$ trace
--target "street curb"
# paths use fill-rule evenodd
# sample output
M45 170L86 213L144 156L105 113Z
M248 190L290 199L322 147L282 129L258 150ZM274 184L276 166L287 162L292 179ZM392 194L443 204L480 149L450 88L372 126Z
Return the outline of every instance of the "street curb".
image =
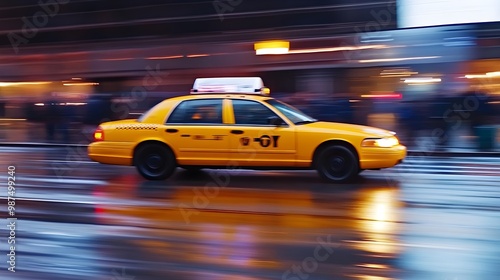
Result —
M438 157L500 157L500 151L488 152L459 152L437 151L422 151L410 150L406 153L410 156ZM13 147L36 148L87 148L89 144L74 144L52 143L47 143L25 142L0 142L0 147Z

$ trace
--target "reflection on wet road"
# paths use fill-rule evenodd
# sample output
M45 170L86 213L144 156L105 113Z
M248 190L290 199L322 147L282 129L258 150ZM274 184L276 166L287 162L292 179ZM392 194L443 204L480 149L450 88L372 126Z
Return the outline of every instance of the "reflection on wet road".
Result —
M115 279L119 280L164 279L242 280L265 279L359 279L363 280L414 279L470 280L498 279L500 258L500 158L410 158L405 164L390 170L363 172L360 179L350 184L334 185L323 183L313 171L267 172L240 170L209 170L196 173L179 170L173 178L163 182L148 182L140 178L132 167L105 166L86 160L79 151L68 157L68 149L14 149L0 148L0 169L6 171L8 165L15 164L17 171L17 254L16 273L7 272L6 182L6 172L0 173L2 218L0 233L0 279Z

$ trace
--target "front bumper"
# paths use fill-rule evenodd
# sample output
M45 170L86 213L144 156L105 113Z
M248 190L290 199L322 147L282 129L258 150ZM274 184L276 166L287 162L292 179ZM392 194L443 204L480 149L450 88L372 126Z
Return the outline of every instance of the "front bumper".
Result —
M401 163L405 158L407 154L407 150L406 147L402 145L400 145L390 148L362 147L359 152L360 160L360 169L374 169L389 168Z

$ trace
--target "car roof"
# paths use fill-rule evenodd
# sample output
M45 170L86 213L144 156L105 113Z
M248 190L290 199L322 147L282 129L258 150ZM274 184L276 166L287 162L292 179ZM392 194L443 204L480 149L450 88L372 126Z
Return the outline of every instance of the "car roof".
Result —
M258 94L243 94L239 93L233 94L224 93L216 94L210 93L212 94L193 94L175 97L170 99L170 100L175 101L187 100L206 99L243 99L252 100L263 101L271 99L273 99L272 97L260 95Z

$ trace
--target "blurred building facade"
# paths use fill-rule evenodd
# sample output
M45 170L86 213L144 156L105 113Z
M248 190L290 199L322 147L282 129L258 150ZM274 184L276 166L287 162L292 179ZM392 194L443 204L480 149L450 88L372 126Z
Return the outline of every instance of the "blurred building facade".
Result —
M171 1L147 0L132 4L128 1L66 0L24 1L4 1L0 6L0 57L0 117L20 118L36 110L23 105L27 102L40 105L49 91L59 93L64 100L76 106L87 105L89 99L112 93L114 102L135 102L121 112L114 106L115 118L127 117L128 113L138 114L156 101L169 96L188 92L195 78L215 76L261 76L274 93L324 119L377 125L396 130L403 120L421 117L427 120L447 109L439 108L439 112L432 112L429 101L441 97L454 96L472 89L490 93L494 98L500 96L500 80L495 73L500 73L500 41L497 37L500 23L467 24L407 29L397 29L397 0L379 1L318 0L314 1ZM290 43L290 52L280 55L256 55L254 43L268 40L284 40ZM429 125L422 122L404 125ZM494 106L498 104L496 99L488 102Z

